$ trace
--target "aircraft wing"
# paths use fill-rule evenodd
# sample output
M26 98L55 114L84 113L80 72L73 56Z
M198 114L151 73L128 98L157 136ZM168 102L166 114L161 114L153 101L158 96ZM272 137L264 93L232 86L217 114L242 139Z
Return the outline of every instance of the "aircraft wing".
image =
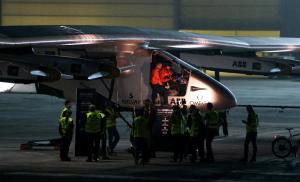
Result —
M110 44L110 45L129 41L140 44L142 46L146 46L169 49L216 49L240 51L259 51L284 50L288 49L292 50L296 50L300 49L300 39L296 38L275 38L267 37L263 38L255 37L231 37L213 36L184 32L170 31L151 29L144 29L124 27L88 26L8 26L6 27L0 27L0 48L6 48L32 46L78 46L102 44L103 45Z
M106 77L117 77L121 71L115 60L118 55L131 54L139 49L156 48L161 48L165 50L216 50L234 52L280 51L284 50L297 51L300 47L300 39L294 38L265 38L243 37L231 37L211 36L185 32L169 31L123 27L93 26L4 26L0 28L0 65L1 81L20 82L55 81L62 78L69 79L90 79ZM68 52L68 54L63 54L60 52ZM71 65L71 70L66 68ZM93 50L88 52L85 50ZM16 77L17 72L19 77Z

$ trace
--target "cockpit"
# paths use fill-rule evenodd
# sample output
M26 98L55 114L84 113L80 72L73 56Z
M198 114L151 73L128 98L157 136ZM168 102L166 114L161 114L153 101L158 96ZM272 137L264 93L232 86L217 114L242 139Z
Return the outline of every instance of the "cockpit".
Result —
M160 102L161 103L167 104L167 96L184 96L186 95L188 83L190 75L190 70L187 70L170 58L164 55L159 52L153 51L152 58L150 77L150 81L152 89L152 99L156 103Z

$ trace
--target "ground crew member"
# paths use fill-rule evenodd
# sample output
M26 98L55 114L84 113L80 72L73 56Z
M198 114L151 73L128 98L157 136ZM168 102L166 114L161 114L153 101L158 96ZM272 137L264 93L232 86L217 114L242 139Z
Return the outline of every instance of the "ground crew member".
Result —
M73 120L71 116L71 112L69 110L65 110L62 115L59 121L59 132L61 136L60 153L60 157L61 161L68 161L72 160L68 157L69 150L69 147L71 143L73 134L73 130L74 126Z
M102 113L101 127L101 136L100 140L101 144L100 157L101 155L103 160L107 160L111 159L107 156L107 142L106 125L106 112L103 113L104 112L97 112L101 115Z
M135 164L138 164L139 162L140 157L141 159L140 163L144 165L147 161L148 163L148 150L147 152L148 146L148 141L150 129L149 125L149 121L144 115L144 113L145 112L137 110L139 111L136 111L136 116L134 117L132 129L133 129L134 144L135 152L134 151Z
M220 112L219 111L219 116L220 122L222 125L223 134L226 138L228 135L228 128L227 115L228 111L224 110L226 111Z
M171 134L174 142L173 145L174 152L173 159L174 162L178 162L177 161L179 157L179 162L182 162L185 148L184 147L185 145L184 134L186 130L186 120L184 119L179 106L177 105L173 107L173 113L172 113L170 122L171 124Z
M190 113L188 117L188 126L190 127L191 143L191 154L192 154L191 158L191 162L195 162L197 159L197 148L199 153L200 158L200 162L203 162L205 154L204 149L205 129L205 125L203 121L202 117L195 105L191 105L189 111Z
M190 133L191 135L190 130L190 129L191 128L187 127L188 115L188 110L187 106L185 102L181 103L183 104L181 110L180 109L182 116L183 121L184 119L183 123L185 123L185 129L183 137L184 143L183 142L184 154L184 158L186 158L188 156L190 147L191 146Z
M206 133L206 148L207 152L206 161L210 163L214 163L214 156L212 148L212 144L214 137L218 135L218 132L220 124L218 114L213 108L213 104L211 103L207 103L207 107L208 111L206 113L204 118L206 125L207 132Z
M259 123L258 116L254 111L252 106L250 105L249 104L246 108L248 113L247 121L243 120L241 121L246 124L246 130L247 132L244 144L244 156L241 161L246 162L247 162L248 158L249 144L251 141L253 148L253 152L251 160L251 162L255 162L256 160L257 146L256 142L257 136L257 130Z
M63 113L66 111L67 111L71 114L72 114L71 105L71 101L70 100L66 100L64 103L64 107L62 111L61 112L59 119L61 119L63 117Z
M147 150L147 159L148 161L151 157L155 157L156 156L155 149L155 142L154 137L152 131L154 122L156 118L155 117L156 113L152 103L151 100L147 99L144 102L143 113L144 117L149 121L149 133L147 143L148 143Z
M162 63L157 63L154 69L152 70L151 77L150 81L152 89L152 102L156 104L157 93L159 95L160 99L160 103L162 103L166 102L166 91L163 85L163 83L160 76L160 72L162 68Z
M114 150L119 141L120 138L119 133L116 126L116 120L120 115L119 111L117 109L113 104L109 104L105 111L106 119L106 127L108 134L109 145L107 149L108 149L109 154L112 155L114 152Z
M86 115L86 122L84 127L85 135L86 133L87 145L87 153L88 157L87 162L92 162L92 159L97 162L99 159L98 160L99 154L100 141L101 135L101 131L103 130L103 126L101 126L101 124L105 115L103 113L94 111L96 110L94 105L90 105L89 107L89 111Z

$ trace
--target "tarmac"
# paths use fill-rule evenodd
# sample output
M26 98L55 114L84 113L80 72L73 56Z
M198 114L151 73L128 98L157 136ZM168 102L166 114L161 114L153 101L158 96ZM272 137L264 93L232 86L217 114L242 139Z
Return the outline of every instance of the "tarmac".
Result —
M59 152L50 147L41 147L30 150L19 150L20 144L30 140L58 138L57 119L64 100L49 96L32 94L0 94L0 182L25 181L73 181L97 181L101 180L116 181L240 181L270 181L274 182L281 181L300 182L300 160L291 156L284 160L275 157L271 151L271 143L275 135L287 135L286 127L295 127L294 133L300 133L300 109L254 108L260 118L260 125L258 137L258 154L256 163L245 163L239 162L243 153L243 143L245 135L245 127L240 120L246 119L247 114L244 107L238 107L231 109L228 117L229 137L224 137L221 131L219 137L213 142L216 163L212 164L204 163L190 163L188 157L181 163L174 163L170 162L171 153L163 152L157 152L157 157L152 159L148 165L135 165L131 154L126 151L130 144L128 140L129 130L122 121L118 122L118 128L121 134L121 140L116 149L116 155L110 156L111 160L101 160L97 162L89 163L85 162L86 157L74 157L74 143L72 143L70 154L72 162L59 162ZM237 97L239 104L300 106L300 84L297 80L243 79L225 79L221 82L229 87ZM124 113L129 120L129 113Z

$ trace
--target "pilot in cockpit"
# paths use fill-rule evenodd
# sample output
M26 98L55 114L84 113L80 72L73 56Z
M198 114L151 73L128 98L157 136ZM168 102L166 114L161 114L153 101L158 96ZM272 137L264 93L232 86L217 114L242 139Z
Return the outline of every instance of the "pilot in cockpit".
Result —
M172 73L171 66L169 65L165 65L167 66L163 66L160 72L160 77L163 84L166 89L169 89L170 87L170 82L172 79Z
M157 63L154 69L152 70L150 84L151 82L152 92L152 101L156 104L165 104L163 103L167 102L166 95L166 89L165 89L162 81L160 75L162 68L162 63ZM156 100L160 99L159 100L159 101Z

